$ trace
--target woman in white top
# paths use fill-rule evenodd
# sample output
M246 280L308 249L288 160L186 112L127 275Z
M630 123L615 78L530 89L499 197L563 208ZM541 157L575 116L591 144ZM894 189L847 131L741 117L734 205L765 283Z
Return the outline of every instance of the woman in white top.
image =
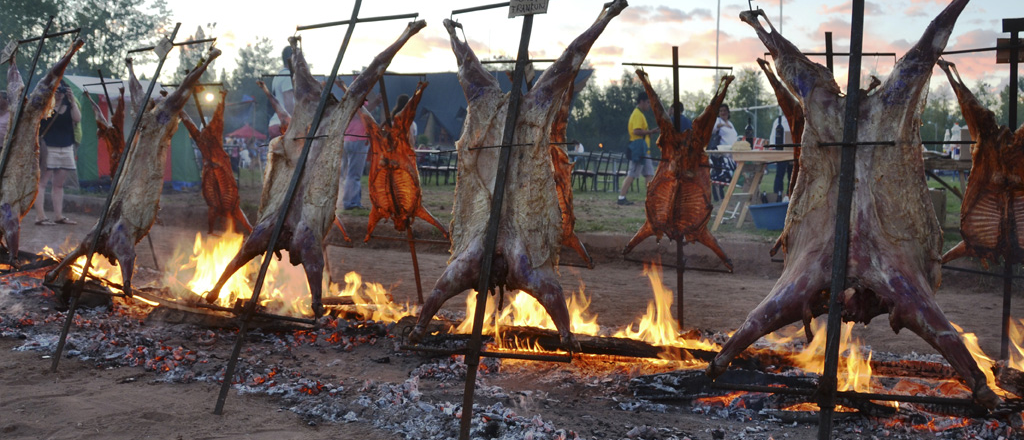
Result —
M729 154L713 154L710 159L712 168L711 172L712 188L712 196L715 201L722 199L724 195L724 186L729 184L732 179L734 170L736 169L736 163ZM720 138L718 150L730 150L732 145L738 140L738 134L730 120L730 111L727 104L722 104L719 108L719 114L712 132L712 139L716 135Z

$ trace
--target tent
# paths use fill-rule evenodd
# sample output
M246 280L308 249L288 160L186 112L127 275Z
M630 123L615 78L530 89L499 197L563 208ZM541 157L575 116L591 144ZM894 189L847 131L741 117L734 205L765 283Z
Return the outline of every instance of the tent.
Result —
M225 135L227 137L234 137L247 139L254 138L260 140L265 140L268 136L256 130L249 124L245 124L244 126L236 130Z
M106 143L97 138L97 129L93 107L83 95L86 90L99 105L102 111L107 112L112 111L98 77L65 75L64 79L68 82L80 104L81 114L82 140L78 151L77 166L80 185L84 187L95 187L109 184L109 178L116 171L110 169L109 156ZM201 179L199 167L191 140L185 128L179 124L179 128L172 139L172 145L165 168L164 177L165 184L180 189L198 185ZM107 91L113 101L119 97L117 80L107 79ZM134 120L129 108L125 123L125 137L129 134ZM141 81L145 90L148 86L149 81ZM126 86L125 99L131 99ZM154 90L155 95L160 90Z

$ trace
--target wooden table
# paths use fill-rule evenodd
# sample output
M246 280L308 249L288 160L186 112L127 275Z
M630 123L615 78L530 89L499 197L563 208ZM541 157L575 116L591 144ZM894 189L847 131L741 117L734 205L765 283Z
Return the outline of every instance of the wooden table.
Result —
M750 205L755 204L759 194L758 189L766 168L768 164L777 162L792 161L794 157L792 151L763 150L728 151L713 150L706 152L710 155L717 154L731 154L738 165L727 188L723 199L712 224L711 231L716 232L721 225L725 213L733 196L748 196L746 200L739 203L743 205L736 227L741 227L745 221ZM736 186L748 162L753 167L754 173L753 177L746 182L740 193L735 192Z
M943 157L926 156L924 162L925 171L927 176L933 178L962 200L963 198L962 191L966 188L967 180L966 173L970 171L972 164L972 160L955 160ZM960 185L960 189L955 188L946 183L941 177L934 173L934 170L941 170L954 171L958 176Z

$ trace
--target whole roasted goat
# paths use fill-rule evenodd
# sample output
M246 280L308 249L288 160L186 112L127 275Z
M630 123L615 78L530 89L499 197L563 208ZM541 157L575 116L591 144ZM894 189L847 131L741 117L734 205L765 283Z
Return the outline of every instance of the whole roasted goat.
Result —
M556 191L550 152L551 125L561 106L564 94L571 86L576 71L594 42L611 20L628 5L624 0L617 0L608 4L594 24L572 42L559 58L546 70L522 99L512 144L531 144L527 146L513 146L507 166L507 184L498 229L492 272L492 285L521 290L535 297L550 315L558 330L562 344L571 347L577 345L569 327L569 317L563 293L555 274L561 239L562 218ZM478 280L485 246L485 230L489 219L500 152L498 148L479 148L501 145L510 95L502 92L496 79L485 69L467 43L458 39L454 22L446 19L445 23L459 67L459 79L469 104L461 138L456 144L459 159L452 227L452 257L424 305L410 339L414 343L422 338L431 319L445 301L475 286Z
M941 234L925 184L919 132L921 113L932 69L967 1L954 0L932 21L921 38L897 64L880 89L860 100L858 141L896 141L894 146L880 145L857 148L849 238L848 289L841 294L843 320L865 323L886 312L894 332L906 327L924 339L948 360L983 406L994 407L1000 400L987 385L985 377L958 334L932 298L940 279ZM770 31L761 26L759 17L767 21L762 10L741 12L740 18L753 27L774 58L781 80L802 101L806 119L799 175L790 204L781 243L787 253L784 271L769 294L748 316L706 370L713 378L724 372L731 360L755 340L788 324L803 320L806 330L814 317L826 312L829 297L841 149L819 145L842 140L845 99L828 69L812 62L770 25Z
M372 204L365 241L369 240L378 222L389 217L398 231L406 231L416 217L423 219L441 231L445 238L449 238L448 232L441 224L422 204L422 195L415 153L409 140L409 132L420 100L427 83L420 82L413 96L402 110L393 116L392 120L379 125L364 108L359 113L368 134L370 144L369 193Z
M728 87L735 77L724 76L717 92L703 112L693 121L692 128L679 133L650 84L645 72L637 70L637 74L650 100L652 109L661 133L657 143L663 155L654 177L648 186L645 205L646 221L626 246L623 253L628 253L643 240L653 235L660 239L663 234L676 241L682 240L701 243L713 251L731 272L733 265L707 227L712 211L709 160L705 148L711 136L718 109L724 101Z
M785 117L790 129L793 144L797 144L801 143L805 122L804 112L802 107L798 98L791 93L781 82L774 73L770 64L765 60L758 57L757 61L769 82L776 96L779 105ZM801 147L794 147L794 159L793 170L790 180L789 194L792 192L799 175L799 162ZM775 249L771 252L774 256Z
M567 152L560 146L565 144L567 137L567 125L574 91L572 86L565 91L559 108L553 120L549 147L555 183L562 220L560 245L572 248L579 255L589 268L593 270L594 264L592 259L574 230L575 222L573 195L571 182L574 165L569 159ZM579 70L573 75L574 80Z
M186 112L181 111L181 119L203 157L203 162L201 179L202 193L208 207L208 232L212 234L218 218L223 218L229 222L233 221L238 230L251 234L252 228L240 207L240 200L237 184L231 167L230 158L223 147L224 111L227 91L221 90L221 99L209 123L201 131Z
M162 188L165 165L172 139L179 126L179 114L191 95L191 90L208 67L222 52L216 48L211 48L205 59L185 77L177 89L162 99L150 101L142 115L137 135L125 161L119 182L114 190L105 224L97 223L78 247L62 259L61 263L46 275L47 280L52 281L62 274L79 257L85 255L94 238L100 234L95 252L118 264L122 274L124 292L131 296L131 283L136 255L134 246L147 235L157 215Z
M295 108L287 131L276 145L272 144L257 223L206 299L211 302L218 298L222 287L239 268L267 250L276 222L282 210L287 211L284 228L274 246L274 250L287 249L292 265L303 264L312 298L312 306L315 317L323 315L322 284L325 263L323 239L335 219L335 205L338 195L338 181L340 176L344 130L372 88L382 76L392 59L408 40L427 24L421 20L409 24L398 40L375 57L368 66L352 83L340 102L330 95L324 109L322 129L317 134L326 134L327 138L313 140L302 177L293 200L285 200L286 192L308 131L311 126L323 87L310 73L296 38L291 38Z
M10 122L11 126L17 123L17 127L7 135L12 136L10 140L6 168L3 172L0 194L0 230L7 248L10 263L16 266L19 249L20 222L32 207L37 195L40 174L39 163L39 133L41 120L53 111L55 92L73 56L84 44L84 40L78 37L66 52L48 71L25 98L19 120ZM12 116L25 87L23 80L16 64L15 49L6 62L10 63L7 80L8 96L11 101ZM0 139L6 141L1 134Z
M124 133L125 111L124 92L124 88L119 88L120 98L111 113L109 118L88 92L83 93L90 102L94 111L97 128L97 137L105 141L107 148L109 160L111 177L119 165L125 142ZM108 98L108 110L111 103Z
M994 262L1003 257L1008 264L1018 264L1024 260L1024 124L1015 133L1007 126L999 126L994 113L984 107L962 81L954 64L939 60L938 65L945 73L958 99L967 126L976 142L971 147L972 164L969 182L962 201L960 230L963 240L941 257L943 263L967 256L971 256Z

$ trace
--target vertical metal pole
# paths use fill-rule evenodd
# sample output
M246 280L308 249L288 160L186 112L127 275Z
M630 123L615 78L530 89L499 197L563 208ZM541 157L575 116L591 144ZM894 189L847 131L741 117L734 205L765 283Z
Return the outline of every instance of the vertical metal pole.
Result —
M16 131L25 102L30 89L32 81L41 51L47 38L47 34L54 20L55 16L50 16L41 36L28 73L28 80L25 85L15 107L15 111L10 120L10 126L9 131L10 135L6 136L6 141L0 157L0 191L3 187L3 178L9 158L9 154L14 136L13 133ZM11 60L12 64L16 63L16 55ZM14 262L17 256L11 255L11 261Z
M679 97L679 55L678 46L672 46L672 64L673 86L673 122L674 128L678 131L680 130L681 118L681 113Z
M677 259L676 264L677 286L677 321L681 331L684 327L684 278L686 259L684 253L684 247L686 243L683 237L681 237L676 241L677 245Z
M844 121L840 168L834 247L832 258L832 268L824 369L819 381L818 393L820 410L818 438L822 440L831 438L832 425L837 385L837 373L841 326L842 304L840 298L846 286L850 224L855 172L856 146L852 145L857 139L860 92L860 75L863 32L864 0L854 0L852 13L850 59ZM827 41L831 40L827 33Z
M483 253L480 266L480 274L476 290L477 300L474 316L474 321L471 338L469 342L469 352L465 357L467 371L460 429L460 440L469 440L477 371L479 363L482 340L482 329L485 310L487 293L490 288L491 267L493 262L505 190L507 169L510 158L514 132L521 98L526 64L529 58L528 50L530 37L532 32L533 14L524 16L523 26L512 83L502 143L496 175L490 216L485 233Z
M1003 275L1004 287L1003 295L1002 326L1000 352L1000 360L1007 360L1009 357L1009 334L1011 319L1011 304L1013 267L1008 258L1004 257L1004 268Z
M255 311L274 249L282 231L288 211L288 205L294 201L294 195L307 160L311 144L320 126L322 116L327 101L327 97L331 95L331 85L336 77L356 24L355 22L361 5L361 0L356 0L352 14L352 21L349 25L331 73L323 90L312 123L305 139L304 145L296 164L296 168L286 192L282 208L265 251L251 297L245 306L242 320L232 353L225 370L225 374L213 413L217 415L221 415L232 380L239 355L247 333L249 323Z
M140 110L133 123L132 129L127 140L117 169L112 177L111 187L104 204L104 208L95 228L96 232L102 230L109 214L109 209L130 151L144 114L146 106L154 89L166 58L166 52L160 59L155 73L146 93ZM97 233L93 237L85 254L86 259L81 277L73 283L71 294L72 298L53 359L50 372L56 372L77 307L79 298L91 268L91 260L93 256L101 234ZM175 25L169 40L173 42L180 27L180 22ZM126 295L130 296L131 292L125 291Z
M826 47L825 51L826 55L826 67L830 72L834 73L834 62L833 45L832 32L825 32L825 41Z
M422 287L415 244L415 240L411 224L407 228L407 235L414 273L418 298L418 304L422 305L424 303Z
M1020 41L1018 31L1012 31L1010 41L1011 46L1010 51L1009 103L1010 103L1008 111L1009 121L1009 127L1014 131L1018 126L1017 104L1018 102L1018 65L1019 50L1017 47Z

